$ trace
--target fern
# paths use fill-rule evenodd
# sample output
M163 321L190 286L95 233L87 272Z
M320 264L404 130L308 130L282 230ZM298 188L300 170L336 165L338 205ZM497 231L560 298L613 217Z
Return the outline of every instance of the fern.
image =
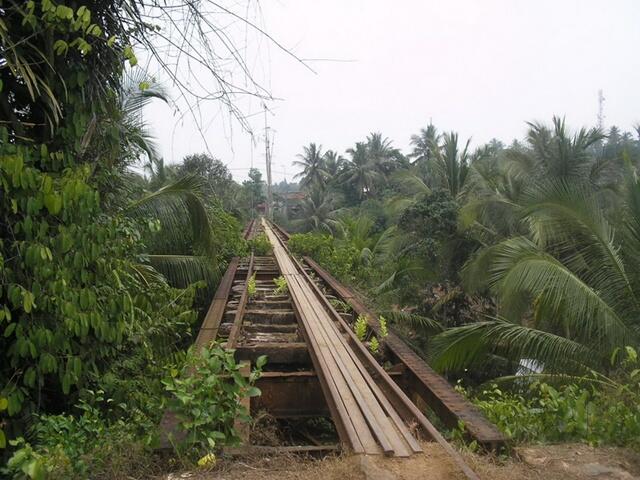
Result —
M274 279L274 283L276 284L276 289L274 290L274 294L277 295L283 295L287 293L288 293L288 286L286 278L282 276L280 276Z
M256 280L255 276L256 276L255 272L249 279L247 285L247 291L249 298L251 298L255 296L257 291Z
M379 334L382 339L386 338L388 336L388 332L387 321L385 317L380 315L379 320Z
M368 329L368 321L366 315L360 314L356 320L354 327L354 332L359 340L362 342L364 342L366 338Z
M369 347L369 348L372 354L376 354L378 353L380 349L380 345L378 340L375 336L370 340Z

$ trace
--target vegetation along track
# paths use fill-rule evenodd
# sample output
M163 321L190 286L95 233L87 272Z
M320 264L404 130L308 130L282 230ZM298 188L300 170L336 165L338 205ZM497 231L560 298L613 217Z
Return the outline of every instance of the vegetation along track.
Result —
M378 317L355 295L307 257L302 263L289 253L286 244L289 235L274 224L261 220L249 222L244 238L253 238L263 231L271 243L273 254L232 260L215 295L196 340L196 347L204 346L215 340L225 342L228 348L235 348L237 360L252 364L260 355L267 355L268 363L258 383L263 395L251 399L251 412L267 411L271 416L284 421L297 421L301 419L331 417L341 446L355 453L407 457L422 453L419 439L431 440L440 445L468 478L478 478L427 418L422 410L429 409L446 425L455 426L462 420L469 436L488 449L500 448L505 438L475 408L456 392L399 338L390 332L386 334L379 350L372 354L351 328L358 317L366 318L368 334L383 338ZM334 444L319 441L311 435L303 435L313 444L295 448L307 451L334 450ZM172 420L170 414L163 420L165 429L172 429Z

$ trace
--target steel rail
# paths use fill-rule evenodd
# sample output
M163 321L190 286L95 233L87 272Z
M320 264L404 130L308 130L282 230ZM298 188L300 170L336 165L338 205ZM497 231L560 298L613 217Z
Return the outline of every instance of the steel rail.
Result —
M232 327L228 336L226 344L226 348L231 349L235 348L239 337L246 308L248 297L248 285L253 273L254 259L254 254L251 253L250 259L241 295L238 304Z

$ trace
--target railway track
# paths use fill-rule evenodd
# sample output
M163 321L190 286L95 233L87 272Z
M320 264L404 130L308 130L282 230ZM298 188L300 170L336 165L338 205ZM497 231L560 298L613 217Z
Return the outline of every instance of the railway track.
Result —
M263 395L251 399L251 412L265 411L281 421L292 422L310 418L331 418L341 447L356 453L405 457L421 454L420 439L436 442L445 450L467 478L478 478L422 412L429 409L446 424L454 426L463 421L469 435L488 449L497 449L504 443L504 437L468 402L456 392L398 337L390 332L384 341L382 350L374 356L353 332L352 324L359 315L366 315L371 333L380 336L378 318L357 296L310 259L297 260L287 250L288 233L274 224L262 220L250 222L244 233L246 239L264 232L272 245L274 255L233 258L214 296L195 343L198 348L216 340L225 342L227 347L235 349L237 360L250 364L267 354L268 362L258 383ZM307 434L311 444L300 449L333 450L333 444L322 444ZM286 278L286 289L276 290L275 279ZM172 429L171 415L162 420L165 431ZM247 286L251 277L255 278L255 293L250 294Z

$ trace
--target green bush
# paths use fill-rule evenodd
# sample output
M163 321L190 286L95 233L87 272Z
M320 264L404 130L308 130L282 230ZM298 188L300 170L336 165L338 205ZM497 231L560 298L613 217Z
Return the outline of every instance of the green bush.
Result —
M310 256L319 261L320 258L326 258L330 256L334 248L334 240L332 236L324 234L312 233L305 233L303 234L294 234L290 236L288 243L289 248L292 253L302 256Z
M260 390L254 386L266 361L266 356L259 357L253 370L247 379L240 372L241 367L235 360L233 350L226 350L214 343L210 348L204 348L199 352L190 351L181 369L174 367L169 370L170 375L162 381L170 395L166 402L166 407L177 416L181 438L170 438L179 454L200 455L210 452L216 445L236 445L240 440L234 425L236 419L246 422L250 420L247 410L240 402L244 398L260 395Z
M262 233L252 239L248 241L249 249L252 250L255 255L259 256L263 256L270 255L272 251L272 246L266 234Z
M85 402L81 402L77 407L82 413L76 416L64 414L56 415L39 415L31 430L34 446L20 438L10 441L15 450L6 467L0 471L14 479L50 479L120 478L149 473L151 456L149 446L136 434L134 425L121 419L110 423L97 408ZM103 401L100 391L94 401Z
M360 255L357 249L351 246L345 245L339 245L332 236L323 234L313 233L307 233L305 234L295 234L291 236L288 242L288 246L292 253L302 256L310 256L324 268L340 279L351 280L358 280L364 278L366 273L360 261Z
M608 389L585 388L575 384L571 384L556 388L546 383L534 382L524 394L504 391L494 384L474 399L474 403L482 410L489 420L495 423L504 433L517 442L538 442L542 443L576 441L597 445L601 444L640 447L640 405L637 401L615 393Z

